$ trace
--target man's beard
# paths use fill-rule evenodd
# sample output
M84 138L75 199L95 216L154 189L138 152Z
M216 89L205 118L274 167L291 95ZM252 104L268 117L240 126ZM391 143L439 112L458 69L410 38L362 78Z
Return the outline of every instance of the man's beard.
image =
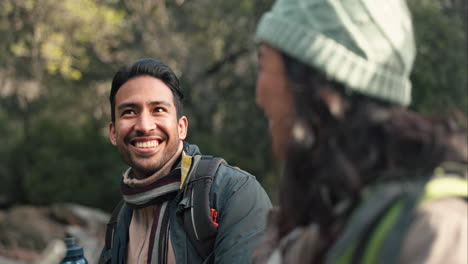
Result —
M158 160L154 160L152 164L144 166L136 159L131 155L128 149L124 149L118 148L121 159L135 171L137 171L140 175L144 175L145 178L150 176L157 172L166 165L166 164L177 152L179 145L179 141L176 141L176 145L170 146L163 152L161 156ZM150 157L149 159L154 159L154 157Z

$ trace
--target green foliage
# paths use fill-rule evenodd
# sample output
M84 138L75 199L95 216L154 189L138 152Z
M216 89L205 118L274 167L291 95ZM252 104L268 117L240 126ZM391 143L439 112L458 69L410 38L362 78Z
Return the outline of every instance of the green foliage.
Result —
M76 202L110 210L119 198L119 181L125 166L120 160L116 150L107 140L107 125L109 118L108 94L113 73L120 67L139 58L150 57L162 60L176 70L186 94L185 112L189 119L189 141L199 145L202 152L223 157L230 163L256 175L270 194L274 195L280 165L272 159L266 120L255 104L256 46L253 37L257 22L263 12L271 7L273 0L200 0L195 1L67 0L62 1L46 0L2 0L0 4L0 128L0 181L0 204L8 200L23 203L43 204L55 202ZM413 107L424 112L439 112L447 107L455 107L467 112L466 37L466 9L460 8L464 1L448 1L409 0L414 19L418 52L413 75Z
M49 119L47 120L38 120L32 128L31 144L24 147L24 151L29 152L31 161L24 170L25 179L24 184L28 192L28 200L37 204L46 204L51 201L60 202L74 202L108 209L112 209L112 202L117 202L119 198L119 180L125 166L115 166L121 163L113 146L109 144L108 140L100 134L100 130L89 124L84 125L78 130L66 123Z
M117 46L125 38L123 25L125 13L112 7L112 1L74 0L55 1L51 0L32 0L24 1L4 0L0 5L0 33L5 37L1 45L8 56L8 60L14 64L13 66L28 68L27 62L32 63L28 72L34 76L25 76L39 79L44 72L51 75L58 74L68 79L80 80L94 57L112 62L110 51Z
M444 1L410 0L409 4L413 17L417 48L417 55L412 76L413 90L413 102L412 107L421 112L434 113L447 112L458 110L468 114L467 50L466 27L466 3L453 1L451 5L443 5Z

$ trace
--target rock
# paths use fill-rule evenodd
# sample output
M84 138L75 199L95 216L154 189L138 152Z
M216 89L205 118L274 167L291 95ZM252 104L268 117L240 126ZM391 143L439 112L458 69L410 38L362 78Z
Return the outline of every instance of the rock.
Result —
M66 243L62 240L55 240L50 242L46 249L42 252L41 256L37 264L45 264L58 263L65 258L67 252L67 248Z
M29 262L21 260L15 259L11 259L0 256L0 263L5 264L29 264L32 262Z
M19 207L14 207L7 212L0 223L0 248L7 248L11 254L16 254L12 257L17 257L18 254L22 255L25 253L16 253L25 251L38 252L42 251L47 245L48 241L63 237L65 233L65 229L64 226L57 222L52 220L49 216L49 210L46 208L37 208L30 206L23 206Z
M58 220L64 222L68 226L79 226L85 229L89 233L91 233L96 236L100 237L105 235L105 228L110 216L106 213L101 210L75 204L57 204L51 206L52 215Z
M85 256L90 263L97 263L101 248L104 244L106 225L109 218L109 214L97 209L92 208L75 204L55 204L48 207L18 206L5 211L0 211L0 258L0 263L23 264L36 263L46 249L48 245L64 238L65 234L68 233L74 236L78 239L80 245L84 248Z

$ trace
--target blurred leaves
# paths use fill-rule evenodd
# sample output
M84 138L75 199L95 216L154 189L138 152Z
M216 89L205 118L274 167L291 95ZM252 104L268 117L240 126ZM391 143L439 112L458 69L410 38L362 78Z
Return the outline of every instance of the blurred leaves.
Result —
M83 73L90 62L92 56L96 56L102 59L110 57L110 50L118 46L123 28L124 12L108 6L110 1L72 0L56 1L50 0L20 1L6 0L2 2L3 9L2 13L1 34L9 37L4 45L9 47L10 54L35 63L37 67L34 78L39 78L44 69L49 75L59 74L68 79L77 80L81 79ZM95 52L90 52L89 47Z
M256 46L253 37L257 22L263 12L271 7L273 0L153 0L1 0L0 5L0 131L2 135L0 139L0 203L12 202L42 204L60 201L77 202L110 210L120 198L118 189L120 176L125 167L107 138L107 125L110 118L107 98L112 77L117 69L140 58L150 57L162 60L172 68L179 77L186 95L185 112L189 119L189 141L199 145L203 153L224 157L229 163L255 174L270 193L274 193L279 166L272 158L266 120L255 104ZM463 19L464 1L410 0L410 6L414 14L418 53L412 78L414 90L414 109L435 113L451 106L466 110L466 23Z
M467 55L467 2L454 0L450 1L409 0L409 5L413 16L417 48L417 55L412 76L413 90L413 100L412 107L418 111L430 113L448 113L454 111L461 111L468 115L468 83L467 74L468 70Z
M168 63L178 74L188 98L185 105L190 124L189 140L200 145L203 152L223 156L231 163L262 177L270 159L267 133L262 113L254 105L255 61L255 48L253 34L259 16L273 1L188 1L72 0L57 1L49 0L5 0L0 3L0 47L4 52L0 52L0 130L3 134L4 148L0 152L0 180L6 183L1 189L0 196L12 202L41 204L59 201L71 201L110 209L119 198L118 185L124 166L118 157L117 150L107 141L107 125L109 118L108 94L113 73L120 67L141 57L152 57Z
M31 153L29 165L23 171L25 176L24 185L28 195L27 199L38 204L47 204L51 201L62 202L72 201L89 205L97 206L110 210L113 205L108 202L118 200L119 176L124 168L119 159L113 148L101 134L99 128L88 125L82 126L78 129L55 120L38 120L33 129L31 141L33 143L22 150Z

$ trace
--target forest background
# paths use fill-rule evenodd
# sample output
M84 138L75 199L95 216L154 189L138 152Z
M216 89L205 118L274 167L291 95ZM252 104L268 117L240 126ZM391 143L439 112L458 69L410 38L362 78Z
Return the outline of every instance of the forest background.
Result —
M119 181L125 166L107 137L110 114L108 99L111 79L118 68L137 59L150 57L162 60L175 70L186 93L185 112L189 119L189 142L198 144L203 153L225 157L228 162L256 175L275 202L281 165L271 156L267 121L255 103L255 90L257 45L254 39L255 26L262 13L271 7L273 0L0 0L0 208L21 204L44 205L59 202L71 202L103 209L109 212L120 198ZM413 17L418 52L412 77L413 87L412 109L429 114L461 116L462 123L468 112L467 75L467 0L408 0Z

